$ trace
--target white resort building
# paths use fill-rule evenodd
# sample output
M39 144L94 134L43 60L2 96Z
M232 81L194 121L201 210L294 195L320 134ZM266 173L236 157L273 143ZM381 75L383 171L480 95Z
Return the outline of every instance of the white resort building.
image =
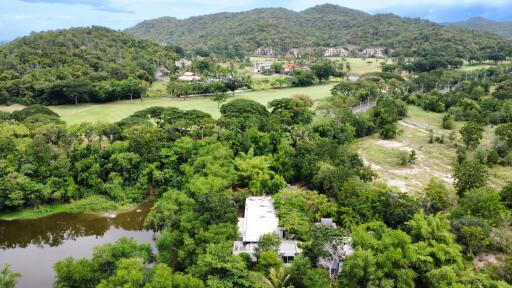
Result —
M350 54L350 52L342 48L328 48L324 53L324 57L348 57Z
M281 239L281 241L278 253L282 258L285 264L290 264L293 260L295 255L303 251L297 245L297 241L286 239L283 229L278 226L279 221L275 210L272 197L265 196L261 197L247 197L245 205L245 211L244 218L239 218L238 222L238 226L241 237L239 241L234 241L233 252L234 256L243 253L247 253L251 256L253 261L257 262L256 253L256 249L261 236L270 233L278 233Z

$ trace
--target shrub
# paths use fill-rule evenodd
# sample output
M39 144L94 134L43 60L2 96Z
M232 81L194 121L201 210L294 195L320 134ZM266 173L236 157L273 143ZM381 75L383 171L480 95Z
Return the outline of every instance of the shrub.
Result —
M450 114L446 114L443 116L442 123L442 128L445 129L451 130L454 129L455 125L455 122Z
M386 125L381 129L379 134L382 139L395 139L398 134L398 130L397 125L393 123L394 124L390 124Z

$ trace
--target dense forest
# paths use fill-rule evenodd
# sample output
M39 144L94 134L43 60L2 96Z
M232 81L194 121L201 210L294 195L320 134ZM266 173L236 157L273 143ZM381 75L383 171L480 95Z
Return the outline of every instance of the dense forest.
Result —
M484 18L482 17L475 17L469 19L465 21L450 23L446 23L446 25L463 27L476 30L491 32L501 36L505 38L512 38L512 22L504 21L502 22Z
M127 34L100 27L92 27L37 33L20 38L0 47L0 103L43 104L49 105L70 103L89 102L103 102L124 99L130 99L142 97L152 81L157 68L162 66L173 67L173 61L177 58L174 47L164 47L146 40L137 40Z
M394 138L399 133L396 123L407 115L405 100L410 82L390 73L375 73L355 82L342 82L334 87L330 96L314 112L312 100L303 95L271 101L266 107L250 99L235 99L221 106L221 118L215 121L210 115L196 110L184 111L174 108L152 107L138 112L116 123L103 123L68 126L46 107L35 105L16 112L0 114L0 209L4 211L48 204L93 200L101 204L139 202L153 196L157 200L146 220L145 227L159 232L156 242L157 254L149 247L124 238L115 243L96 247L90 259L63 259L55 264L56 287L293 287L315 288L342 287L512 287L511 224L512 183L499 191L487 187L487 168L470 154L454 163L454 188L435 178L418 194L400 192L376 180L376 174L366 166L353 147L355 139L377 133L384 139ZM273 197L281 225L291 238L299 241L303 252L286 268L276 250L280 240L270 233L261 237L256 264L246 255L232 256L233 241L238 239L237 218L247 196L267 195ZM343 268L338 278L331 278L327 271L317 266L320 257L342 257ZM475 270L472 261L483 252L502 256L502 261ZM353 255L334 255L346 237L350 237L355 251ZM376 107L364 113L354 114L352 106L363 101L377 101ZM0 280L15 282L17 275L4 268ZM314 224L324 217L333 218L336 228ZM496 71L495 79L506 80L506 70ZM421 161L411 152L407 162ZM474 135L461 129L461 134Z
M423 20L403 18L390 14L374 15L334 5L326 4L298 12L280 8L257 9L245 12L231 13L222 13L188 18L183 20L169 17L145 21L125 31L142 39L149 39L160 43L182 46L187 49L208 50L218 54L235 57L251 52L260 47L271 47L278 53L286 53L292 48L313 48L358 45L363 47L380 46L394 50L396 54L408 57L427 54L432 52L453 54L463 58L476 54L487 54L497 49L509 56L512 52L512 44L494 34L453 27L447 27Z

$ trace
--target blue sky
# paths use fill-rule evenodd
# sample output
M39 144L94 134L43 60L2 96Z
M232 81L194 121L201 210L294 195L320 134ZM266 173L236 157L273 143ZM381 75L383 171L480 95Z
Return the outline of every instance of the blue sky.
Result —
M10 40L20 36L26 35L33 31L40 31L82 26L98 25L110 27L114 29L123 29L131 26L143 20L166 16L172 16L180 18L225 11L239 11L262 7L283 7L299 11L312 6L328 2L373 13L385 13L390 12L403 16L423 18L438 22L449 22L461 20L476 16L481 16L498 20L512 20L512 0L408 0L381 0L377 1L361 0L281 0L274 1L266 0L237 0L233 1L205 0L191 0L187 1L169 0L0 0L0 40Z

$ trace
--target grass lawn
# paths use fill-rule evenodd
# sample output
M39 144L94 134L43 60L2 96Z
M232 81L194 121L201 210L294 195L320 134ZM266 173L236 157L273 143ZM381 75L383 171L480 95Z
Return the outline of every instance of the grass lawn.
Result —
M146 108L155 106L176 107L185 110L197 109L209 113L216 118L220 116L218 105L216 102L212 101L212 97L193 97L186 99L181 99L166 97L160 97L156 98L147 98L143 101L137 100L125 100L100 104L93 104L89 103L74 105L70 105L50 106L50 108L60 115L68 124L74 124L86 122L113 122L118 121L129 116L135 112ZM250 92L241 92L236 94L235 97L229 97L228 101L235 99L251 99L256 101L265 105L272 100L281 98L290 97L299 94L307 95L314 100L322 99L330 95L330 91L334 85L332 82L328 84L301 88L291 88ZM16 106L0 106L0 111L12 111L23 108L17 104Z
M278 58L269 56L251 56L249 58L252 63L259 62L271 62L278 61Z
M350 58L334 57L330 57L326 59L330 59L336 61L341 61L344 59L350 64L351 68L351 74L361 75L372 72L381 72L381 63L386 62L391 63L391 60L379 59L367 58L369 59L357 58Z
M465 65L458 69L459 71L468 72L484 69L486 69L494 66L495 65L483 64L481 65Z
M460 143L460 136L456 131L465 124L458 121L454 130L441 129L441 125L443 114L428 112L414 106L408 106L408 118L400 122L399 128L403 131L395 140L380 140L377 135L365 138L357 142L358 150L365 161L372 166L374 170L379 176L380 181L384 181L402 191L414 193L419 193L432 177L439 178L449 184L453 184L452 171L452 164L456 157L455 143ZM512 167L496 166L488 169L490 178L489 182L492 187L500 190L512 177ZM416 164L404 167L400 165L399 150L410 152L413 148L417 154ZM495 129L489 126L485 128L484 138L481 145L488 148L492 143ZM429 143L430 129L433 129L436 136L444 136L445 144ZM449 138L452 132L455 138L452 142Z

